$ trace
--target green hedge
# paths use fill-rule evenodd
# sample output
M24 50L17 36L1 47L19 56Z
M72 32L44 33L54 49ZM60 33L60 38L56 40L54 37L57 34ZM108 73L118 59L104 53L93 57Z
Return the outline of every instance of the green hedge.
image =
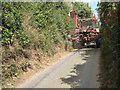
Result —
M101 62L100 60L101 66L101 72L100 76L101 86L103 88L107 87L108 88L115 88L119 87L118 78L118 73L120 70L118 69L119 65L118 67L118 62L120 62L120 58L118 56L118 46L119 34L118 25L119 27L118 20L118 12L120 4L118 3L98 3L99 9L98 7L98 11L100 18L101 23L101 27L100 29L102 38L101 39Z

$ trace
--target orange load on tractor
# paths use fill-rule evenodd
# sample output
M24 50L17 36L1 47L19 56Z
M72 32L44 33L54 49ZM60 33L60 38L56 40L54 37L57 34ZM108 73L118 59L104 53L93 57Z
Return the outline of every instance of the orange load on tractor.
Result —
M99 30L100 29L96 28L96 22L97 20L94 14L94 18L79 19L78 20L78 16L76 12L75 11L71 11L70 14L71 17L74 18L74 25L75 29L74 33L74 37L70 37L68 38L72 40L72 44L73 48L77 48L75 49L81 48L86 45L89 45L91 43L95 43L98 48L100 44L99 41Z

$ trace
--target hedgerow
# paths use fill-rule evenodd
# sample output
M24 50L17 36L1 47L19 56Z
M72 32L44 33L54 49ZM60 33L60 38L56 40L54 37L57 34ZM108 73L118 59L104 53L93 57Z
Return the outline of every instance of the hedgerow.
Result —
M118 88L119 86L118 79L119 75L118 77L118 73L120 70L117 68L119 67L118 64L120 61L120 59L118 55L119 51L118 52L119 38L119 29L118 25L119 27L118 20L118 12L120 5L119 3L115 3L111 2L107 3L101 3L103 2L99 3L98 2L99 9L98 7L98 11L101 23L101 29L100 27L101 35L101 62L100 60L101 66L101 72L100 77L101 87L104 88Z

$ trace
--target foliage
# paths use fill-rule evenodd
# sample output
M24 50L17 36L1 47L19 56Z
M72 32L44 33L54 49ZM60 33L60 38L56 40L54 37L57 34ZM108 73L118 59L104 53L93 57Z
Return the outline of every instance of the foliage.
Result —
M19 40L19 45L20 43L23 47L27 46L26 47L30 45L30 41L28 37L24 32L24 30L22 25L23 17L23 13L21 12L25 11L24 8L25 3L17 3L19 2L14 3L4 2L6 3L2 3L2 17L3 15L2 20L2 27L3 25L2 30L2 40L3 46L5 45L9 45L13 43L15 38Z
M120 63L118 55L118 41L119 37L118 39L119 34L118 27L118 10L120 6L120 4L118 3L98 3L99 8L96 10L98 11L101 23L101 29L100 27L101 33L101 37L102 35L101 42L101 58L102 56L101 61L101 74L100 78L101 82L101 87L103 88L107 87L108 88L115 88L119 87L118 80L118 60Z
M73 8L77 13L79 17L84 18L89 18L93 16L92 14L93 14L91 9L91 5L90 7L88 3L78 2L77 2L73 3L74 8L73 6Z
M57 3L59 2L53 3L44 2L42 3L36 3L34 7L35 7L35 11L33 17L32 15L33 20L31 21L35 23L32 23L32 27L33 26L38 28L38 32L40 33L40 47L43 49L49 50L46 48L53 48L49 46L51 45L49 44L54 44L54 43L56 44L60 42L60 40L66 39L66 35L69 31L69 30L73 28L73 21L68 15L69 11L70 11L68 6L64 3ZM47 43L48 45L45 44ZM61 37L58 37L59 36Z

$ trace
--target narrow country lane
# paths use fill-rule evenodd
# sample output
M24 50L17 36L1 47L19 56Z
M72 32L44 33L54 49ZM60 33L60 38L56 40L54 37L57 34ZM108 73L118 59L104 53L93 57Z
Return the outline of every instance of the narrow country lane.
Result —
M32 78L28 81L24 83L24 84L19 87L22 88L97 88L99 87L99 83L97 81L98 67L99 58L100 54L99 52L99 48L94 48L93 46L89 46L79 50L75 50L75 51L66 56L61 60L57 63L48 69L47 69L43 72L39 73Z

